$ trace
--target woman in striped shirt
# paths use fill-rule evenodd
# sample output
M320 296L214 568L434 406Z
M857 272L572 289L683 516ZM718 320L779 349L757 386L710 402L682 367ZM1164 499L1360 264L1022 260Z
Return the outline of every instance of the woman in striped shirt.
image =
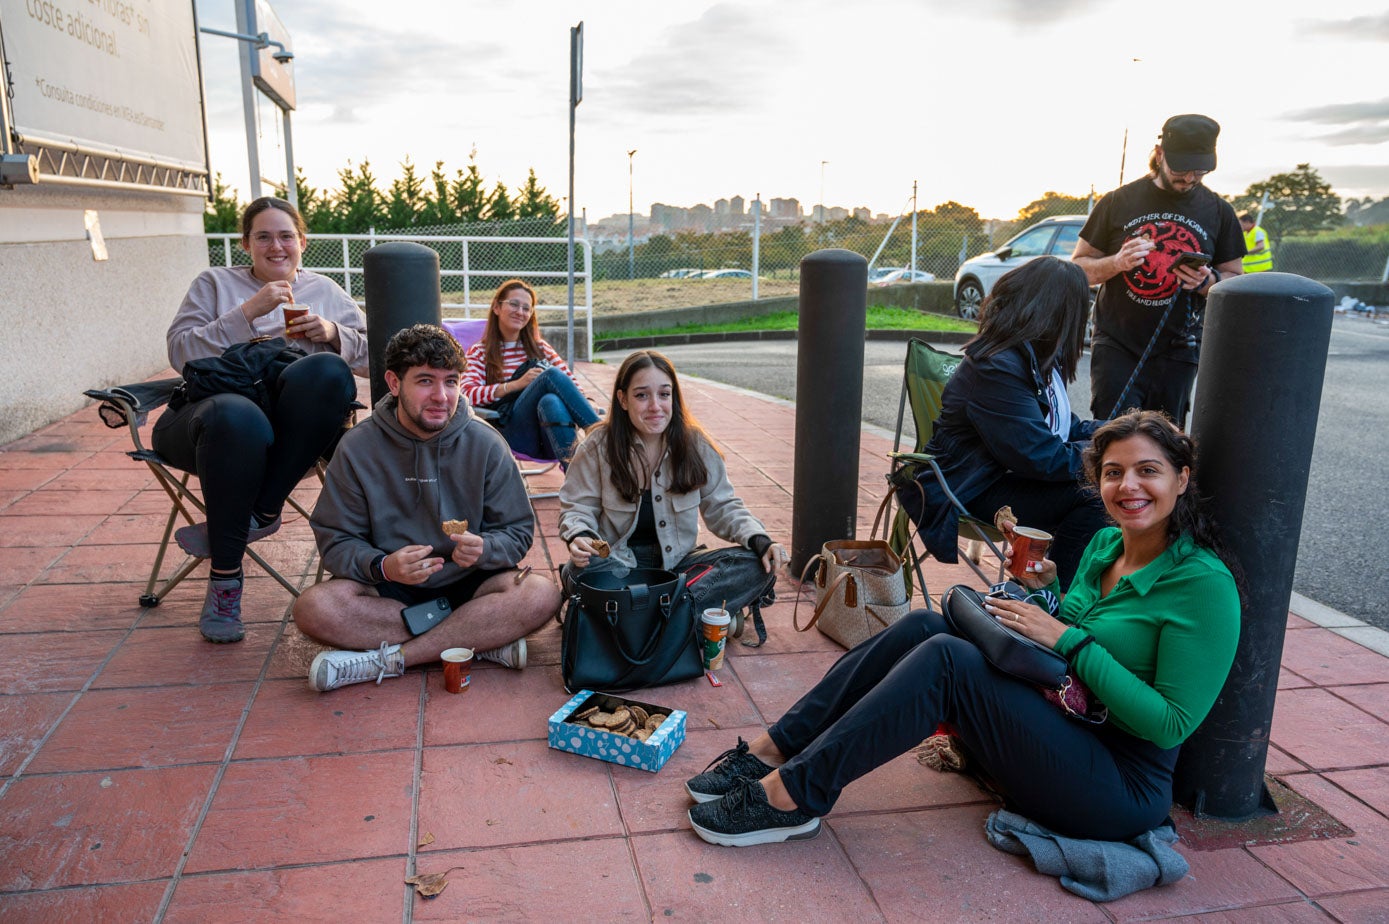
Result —
M537 460L556 459L566 469L577 442L578 430L597 423L600 417L557 352L540 337L535 309L536 299L534 288L519 279L505 281L493 296L484 336L466 352L467 363L462 385L465 397L474 406L498 411L496 424L514 451Z

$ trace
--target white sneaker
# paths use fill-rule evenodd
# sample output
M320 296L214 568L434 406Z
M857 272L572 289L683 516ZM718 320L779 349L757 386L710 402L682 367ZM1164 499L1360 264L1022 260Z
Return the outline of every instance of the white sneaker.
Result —
M494 649L476 652L476 658L488 661L516 670L521 670L525 668L527 661L527 653L526 640L522 638L509 644Z
M330 650L322 652L315 657L310 667L308 681L311 689L321 692L329 691L348 685L369 681L379 684L383 678L401 676L406 668L401 646L383 642L379 649L364 651Z

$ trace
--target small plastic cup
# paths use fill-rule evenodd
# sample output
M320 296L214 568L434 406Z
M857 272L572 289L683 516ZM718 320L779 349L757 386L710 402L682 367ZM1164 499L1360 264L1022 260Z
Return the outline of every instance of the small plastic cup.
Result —
M470 673L474 655L473 650L468 648L451 648L443 651L440 656L444 669L444 687L447 692L456 694L466 691L470 684Z
M295 321L306 316L312 312L312 306L301 303L284 303L282 307L286 329L286 337L293 339L302 339L307 336L303 333L290 330L291 324Z
M1053 537L1050 533L1034 528L1018 526L1014 528L1007 568L1015 575L1020 575L1038 570L1036 566L1045 558L1052 544Z
M717 670L723 666L727 635L731 621L731 615L721 608L711 608L703 611L701 618L702 642L702 652L704 665L707 670Z

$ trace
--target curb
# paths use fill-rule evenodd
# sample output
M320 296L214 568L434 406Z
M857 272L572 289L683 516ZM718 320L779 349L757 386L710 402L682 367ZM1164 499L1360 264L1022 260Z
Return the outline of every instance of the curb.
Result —
M595 339L594 352L598 353L607 350L628 350L664 346L735 342L784 341L798 340L798 332L794 330L767 330L706 333L670 334L634 337ZM961 344L967 342L974 334L966 332L878 329L865 330L865 340L872 341L904 342L916 338L942 344Z

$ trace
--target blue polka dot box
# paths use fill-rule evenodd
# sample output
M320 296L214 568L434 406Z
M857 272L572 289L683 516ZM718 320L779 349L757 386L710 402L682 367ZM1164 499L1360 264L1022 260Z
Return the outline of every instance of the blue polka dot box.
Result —
M629 700L607 694L581 690L548 719L548 743L550 747L597 759L654 773L661 769L685 738L687 714L683 711ZM604 714L614 715L621 707L636 707L647 715L667 714L645 741L602 728L595 728L577 720L575 716L586 713L594 707ZM629 713L641 714L630 708Z

